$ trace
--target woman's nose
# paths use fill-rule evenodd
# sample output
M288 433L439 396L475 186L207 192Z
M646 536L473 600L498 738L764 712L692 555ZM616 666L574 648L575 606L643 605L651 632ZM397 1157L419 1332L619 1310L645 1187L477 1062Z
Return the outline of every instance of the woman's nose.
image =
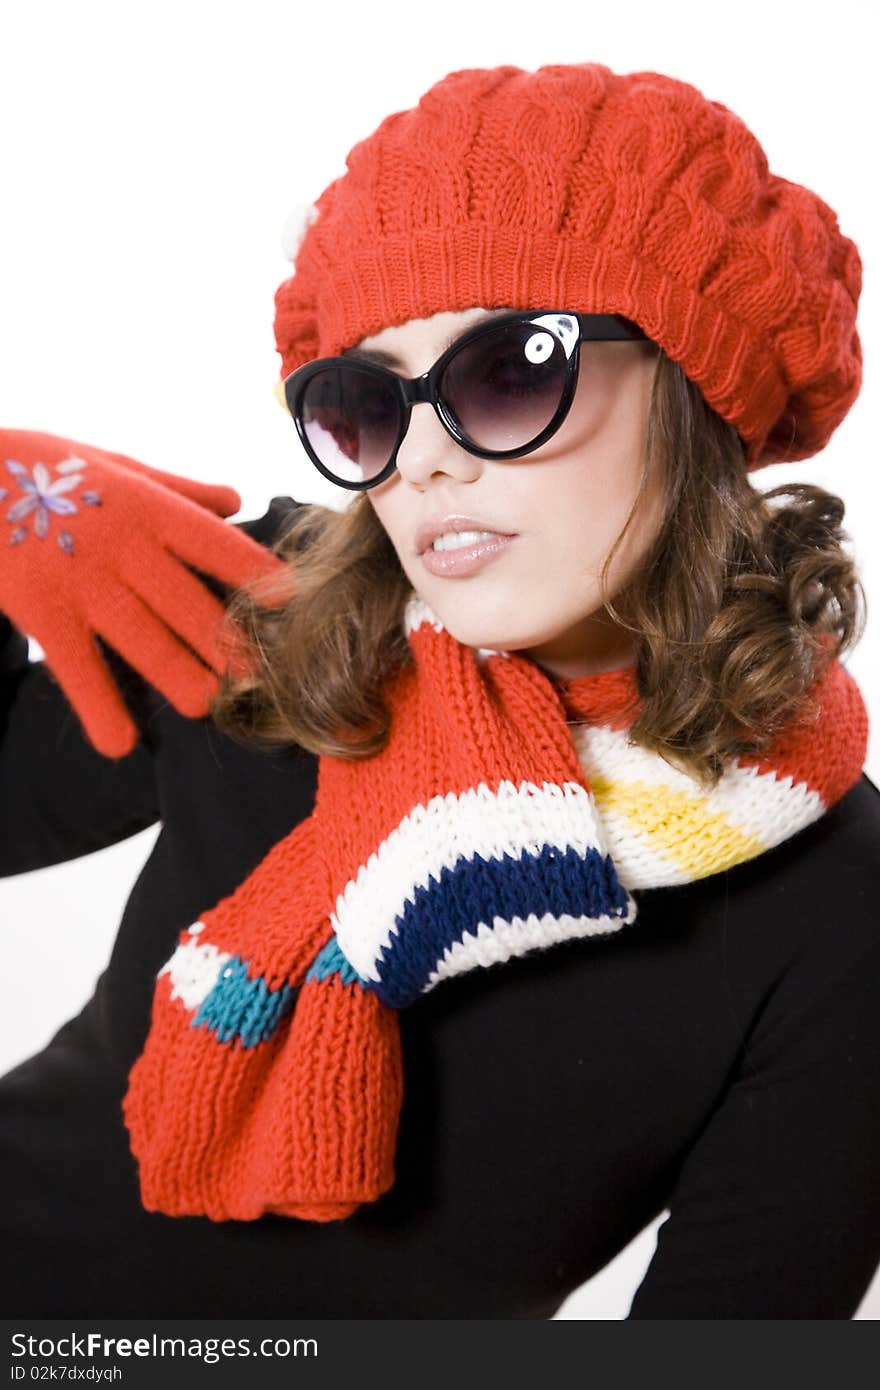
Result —
M468 479L477 476L482 465L482 460L461 447L446 430L430 402L418 402L411 407L409 426L397 454L397 470L408 481L415 484L425 482L435 471L445 472L453 476Z

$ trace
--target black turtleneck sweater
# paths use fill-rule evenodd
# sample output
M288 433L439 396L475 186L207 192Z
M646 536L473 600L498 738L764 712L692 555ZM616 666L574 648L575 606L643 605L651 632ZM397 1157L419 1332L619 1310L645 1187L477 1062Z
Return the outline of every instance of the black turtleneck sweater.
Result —
M601 942L576 941L446 982L400 1015L406 1083L393 1189L343 1222L316 1224L276 1216L245 1224L144 1212L120 1108L128 1073L145 1040L156 973L173 952L179 930L233 889L313 807L318 759L299 748L269 752L226 738L208 720L186 720L112 652L108 656L144 734L137 749L120 761L96 753L44 663L29 663L26 640L0 618L0 874L11 875L84 855L161 821L155 848L131 891L111 957L90 1001L40 1052L0 1079L0 1300L7 1316L545 1318L667 1207L656 1253L630 1308L629 1318L851 1318L880 1260L880 794L867 775L816 823L754 860L684 886L639 892L637 922ZM243 528L268 544L294 502L276 497L265 516Z

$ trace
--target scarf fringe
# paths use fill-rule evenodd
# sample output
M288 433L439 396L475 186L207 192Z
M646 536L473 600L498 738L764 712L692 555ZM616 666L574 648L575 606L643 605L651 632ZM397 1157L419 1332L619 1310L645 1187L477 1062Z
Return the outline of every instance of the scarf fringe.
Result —
M404 1086L398 1015L357 983L344 984L338 974L302 985L287 1025L265 1041L246 1048L237 1037L221 1045L208 1025L193 1027L187 1011L164 976L157 984L147 1045L131 1071L123 1111L140 1174L142 1203L147 1210L174 1216L202 1215L216 1221L252 1221L271 1214L322 1222L346 1218L363 1203L375 1201L395 1183L394 1159Z

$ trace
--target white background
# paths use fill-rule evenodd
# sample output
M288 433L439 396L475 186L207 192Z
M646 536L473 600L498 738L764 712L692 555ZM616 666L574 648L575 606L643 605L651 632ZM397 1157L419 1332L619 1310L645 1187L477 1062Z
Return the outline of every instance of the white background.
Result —
M235 486L243 498L242 518L259 515L277 493L338 505L296 449L293 428L271 393L279 369L272 336L273 293L288 271L279 239L290 208L311 202L343 170L346 152L392 111L412 106L425 89L452 69L513 63L531 69L548 62L601 61L618 71L656 70L684 80L735 110L760 138L774 172L809 186L829 202L862 253L865 274L859 322L866 364L862 394L820 458L752 475L758 487L799 479L830 488L847 502L846 524L870 603L867 636L848 662L873 716L867 772L880 783L880 628L870 606L880 591L876 542L878 453L876 423L879 248L876 182L878 7L872 3L738 3L719 14L704 3L620 4L417 3L321 4L252 0L248 3L13 3L0 0L0 187L0 385L4 426L45 430L134 455L155 466ZM155 829L75 862L0 882L4 970L0 979L0 1071L35 1051L85 1002L108 956L127 893L156 838ZM622 1319L654 1248L656 1222L596 1278L568 1300L561 1317ZM859 1316L878 1317L880 1284L876 1279Z

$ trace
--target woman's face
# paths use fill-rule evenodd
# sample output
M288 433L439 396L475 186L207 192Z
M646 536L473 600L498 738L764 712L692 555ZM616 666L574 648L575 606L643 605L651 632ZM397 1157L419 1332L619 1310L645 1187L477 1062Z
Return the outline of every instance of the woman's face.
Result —
M367 493L412 585L453 636L468 646L521 652L554 676L567 679L631 664L635 641L604 614L598 583L602 564L625 522L642 480L648 405L657 352L646 340L582 342L577 390L564 424L542 447L519 459L501 461L474 457L450 438L429 403L415 404L394 474ZM431 574L419 553L416 534L426 519L460 512L485 522L485 528L516 536L489 562L470 575ZM394 354L397 373L413 378L429 369L450 338L505 310L476 308L407 321L360 340L358 348ZM612 598L637 567L658 532L663 504L660 479L649 477L634 521L608 572L608 592Z

